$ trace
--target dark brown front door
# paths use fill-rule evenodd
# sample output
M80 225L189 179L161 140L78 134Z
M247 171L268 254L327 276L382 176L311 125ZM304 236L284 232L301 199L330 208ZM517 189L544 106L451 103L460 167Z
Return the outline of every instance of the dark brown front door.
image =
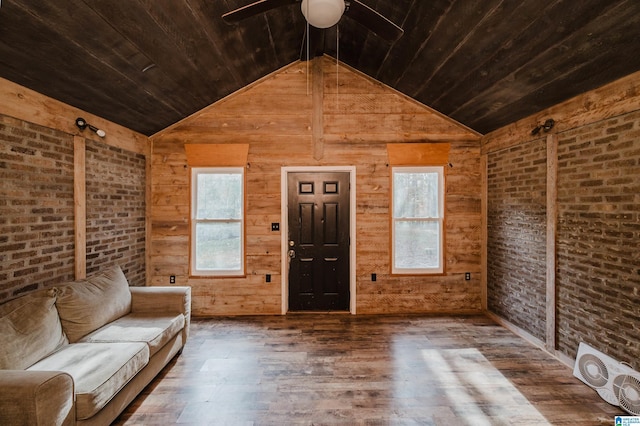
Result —
M349 172L296 172L288 174L288 195L289 279L289 309L293 311L316 310L349 310L350 289L349 282L349 231L350 221Z

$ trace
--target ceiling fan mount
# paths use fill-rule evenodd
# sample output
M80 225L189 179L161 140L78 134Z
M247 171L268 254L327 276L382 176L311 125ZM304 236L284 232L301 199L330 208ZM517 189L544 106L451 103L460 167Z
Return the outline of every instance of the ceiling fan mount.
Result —
M335 25L341 20L342 16L346 16L358 22L380 37L392 43L402 36L404 30L400 27L373 9L358 0L259 0L224 14L222 17L227 23L234 24L246 19L279 7L299 3L303 16L310 25L309 34L305 33L305 37L320 39L324 39L320 31ZM322 53L322 49L314 49L314 57ZM305 59L301 53L301 60Z

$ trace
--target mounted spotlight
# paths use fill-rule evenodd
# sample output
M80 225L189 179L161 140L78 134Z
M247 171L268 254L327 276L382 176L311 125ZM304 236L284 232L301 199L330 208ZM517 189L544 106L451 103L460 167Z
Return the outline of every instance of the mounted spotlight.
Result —
M555 120L551 118L547 120L543 123L538 125L531 131L531 135L534 136L540 133L541 130L544 130L544 132L548 132L552 130L555 124Z
M96 133L99 137L103 138L106 136L106 132L104 130L98 129L98 128L87 123L85 119L79 117L79 118L76 119L75 123L77 127L81 130L83 130L88 127L91 130Z
M542 126L545 132L549 132L554 126L555 125L555 121L551 118L549 120L548 118Z

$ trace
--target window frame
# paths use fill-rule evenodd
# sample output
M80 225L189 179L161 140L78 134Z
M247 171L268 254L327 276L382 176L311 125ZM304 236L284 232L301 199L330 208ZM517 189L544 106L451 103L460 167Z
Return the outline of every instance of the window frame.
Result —
M212 166L214 167L191 167L190 174L190 231L189 272L190 276L195 277L221 278L228 277L246 277L246 172L245 167L224 166L224 167ZM196 228L199 223L231 223L229 222L240 223L240 269L197 269L196 249L197 245ZM218 219L202 218L197 218L196 215L198 210L197 183L198 176L202 174L227 174L229 173L237 173L241 175L242 184L241 187L242 195L241 214L239 219L233 218Z
M446 256L445 247L446 237L445 233L446 227L445 185L446 181L446 167L442 165L414 165L410 166L392 166L390 174L390 255L391 275L444 275L446 272ZM396 245L397 241L396 236L396 223L402 221L414 221L438 223L439 229L439 257L438 255L439 266L431 268L403 268L397 267L395 261ZM434 172L438 173L438 217L396 218L394 209L395 181L395 173L432 173Z

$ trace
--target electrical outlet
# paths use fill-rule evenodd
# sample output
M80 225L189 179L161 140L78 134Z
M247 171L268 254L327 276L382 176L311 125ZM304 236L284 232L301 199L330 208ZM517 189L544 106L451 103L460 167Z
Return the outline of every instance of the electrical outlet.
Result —
M274 231L279 231L280 228L279 227L280 224L278 223L271 223L271 230Z
M169 281L170 284L175 284L176 282L176 277L175 275L171 275Z
M466 272L465 275L465 280L469 281L470 279L471 281L471 274L470 272Z
M266 278L265 279L267 283L270 283L271 281L271 274L266 274Z
M371 281L373 282L377 281L377 275L376 273L372 273L371 276Z

